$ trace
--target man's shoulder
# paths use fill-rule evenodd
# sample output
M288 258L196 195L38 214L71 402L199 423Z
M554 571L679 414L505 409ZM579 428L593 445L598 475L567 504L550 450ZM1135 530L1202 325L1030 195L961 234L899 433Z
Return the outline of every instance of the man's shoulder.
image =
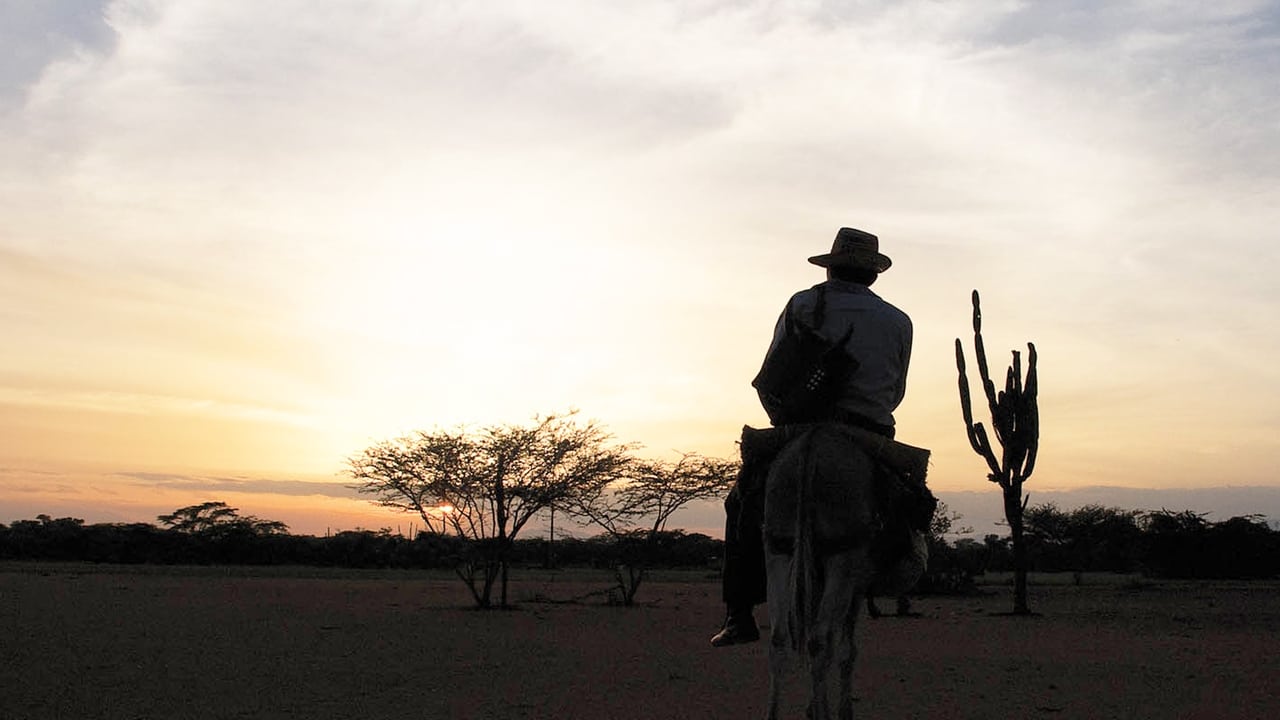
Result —
M882 305L885 313L894 317L902 324L909 328L912 324L910 317L907 313L891 303L882 299L877 296L877 298Z
M913 324L908 314L892 304L877 297L877 305L875 309L875 315L882 326L895 328L893 333L903 338L905 342L909 342L914 333Z
M793 293L787 302L786 307L793 312L812 309L817 305L819 295L823 290L823 286L820 284Z
M797 293L794 297L799 297L808 293L831 291L844 295L850 302L872 310L889 318L900 324L910 327L911 321L908 314L882 297L870 288L862 285L837 281L829 281Z

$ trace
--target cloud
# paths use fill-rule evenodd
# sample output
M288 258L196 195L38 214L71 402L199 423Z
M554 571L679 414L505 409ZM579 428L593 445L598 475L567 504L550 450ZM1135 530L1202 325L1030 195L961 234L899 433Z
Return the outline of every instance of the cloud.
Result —
M20 387L7 387L0 384L0 404L104 412L136 414L197 414L227 417L249 421L308 426L314 424L314 419L303 414L259 406L240 405L203 399L130 394L107 391L75 392L26 386Z
M1244 184L1276 178L1275 126L1265 118L1276 116L1277 98L1267 79L1280 67L1280 59L1274 51L1280 31L1280 14L1272 3L1247 1L1194 6L1166 2L1024 4L992 26L978 41L988 54L995 48L1020 70L1010 78L1028 106L1051 110L1058 126L1065 120L1077 129L1079 140L1092 139L1159 165L1178 182L1222 181L1224 175Z
M199 492L215 494L223 492L284 495L289 496L320 496L349 499L358 497L358 493L341 483L252 477L228 477L155 472L131 471L118 473L118 476L134 480L137 487L148 488L164 488L192 493Z
M226 236L239 216L333 220L370 189L389 195L419 189L402 200L432 211L506 203L532 190L561 205L591 182L693 215L732 208L753 220L778 225L778 204L809 208L855 208L917 223L936 215L963 221L999 213L1013 234L1053 218L1050 237L1075 235L1092 248L1094 231L1137 205L1132 187L1172 183L1174 173L1203 172L1204 162L1169 162L1170 149L1219 161L1227 143L1261 173L1272 150L1258 91L1266 77L1267 21L1243 10L1165 13L1157 24L1143 5L1124 6L1095 34L1070 11L981 4L858 5L855 17L840 17L831 4L798 3L605 6L595 3L529 8L518 5L393 4L374 14L356 5L333 5L320 14L299 3L254 4L183 2L140 20L114 13L121 42L111 57L45 80L44 100L28 109L32 123L67 129L49 141L67 147L67 132L86 138L74 184L118 205L141 193L161 201L147 211L207 217L209 226L183 237L114 239L162 258L193 246L234 251ZM972 247L990 246L997 236L969 231L958 234ZM200 206L208 196L222 197L216 214ZM249 258L261 250L242 241Z
M107 274L80 258L48 258L34 252L0 249L0 316L13 351L0 360L0 402L103 409L109 407L132 412L203 411L232 416L307 425L306 408L294 402L328 380L330 368L314 351L314 342L280 320L280 305L227 295L226 288L194 287L175 277L153 276L130 270Z
M107 23L103 13L110 0L65 0L60 2L6 2L0 6L0 44L6 48L6 62L0 65L0 116L20 105L28 87L37 82L42 72L48 65L65 57L81 53L107 54L114 48L115 35Z

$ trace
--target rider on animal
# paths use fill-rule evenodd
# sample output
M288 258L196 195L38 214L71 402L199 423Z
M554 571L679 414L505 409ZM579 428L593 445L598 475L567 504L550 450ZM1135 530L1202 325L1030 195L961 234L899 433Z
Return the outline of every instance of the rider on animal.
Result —
M880 252L877 236L851 228L839 229L830 252L809 258L810 263L827 269L827 281L792 295L777 323L764 363L765 369L775 362L802 318L813 318L810 329L843 352L847 361L836 385L823 390L829 402L823 416L807 420L835 422L856 428L860 435L892 439L896 433L893 413L903 399L912 345L912 322L906 314L868 289L892 262ZM742 441L743 470L725 501L726 516L723 597L727 607L726 623L710 642L719 647L755 641L761 636L754 618L754 606L766 600L765 548L762 534L763 486L771 458L805 428L792 424L790 409L762 388L761 401L777 430L767 431L744 430ZM914 500L923 508L932 498L920 483L924 496ZM905 487L907 496L918 489Z

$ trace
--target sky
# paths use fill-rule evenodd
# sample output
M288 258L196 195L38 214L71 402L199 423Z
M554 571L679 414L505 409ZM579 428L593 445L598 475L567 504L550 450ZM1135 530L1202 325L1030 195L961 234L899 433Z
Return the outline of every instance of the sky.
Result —
M741 426L768 424L750 385L786 297L824 278L805 258L827 251L841 225L875 232L894 264L873 289L913 317L916 339L906 398L897 413L900 440L934 450L929 484L939 493L993 493L960 421L953 342L962 339L973 370L970 291L981 291L986 345L997 377L1028 341L1039 350L1041 445L1031 495L1104 487L1163 492L1195 490L1211 512L1215 488L1261 489L1259 512L1280 518L1280 336L1277 332L1280 188L1280 3L1242 1L917 2L723 1L406 2L199 0L0 0L0 522L43 514L133 522L213 498L310 534L338 528L408 526L411 518L374 510L344 487L343 461L371 444L418 429L528 422L536 415L575 409L655 459L690 451L731 458ZM688 526L715 532L719 510L713 502L685 517Z

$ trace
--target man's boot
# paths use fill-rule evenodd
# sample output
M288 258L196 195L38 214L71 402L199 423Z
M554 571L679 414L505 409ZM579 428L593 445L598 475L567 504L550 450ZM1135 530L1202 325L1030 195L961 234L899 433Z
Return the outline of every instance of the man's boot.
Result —
M711 644L716 647L721 647L754 642L760 639L760 633L753 616L752 610L748 608L744 610L737 610L731 609L722 628L711 640Z

